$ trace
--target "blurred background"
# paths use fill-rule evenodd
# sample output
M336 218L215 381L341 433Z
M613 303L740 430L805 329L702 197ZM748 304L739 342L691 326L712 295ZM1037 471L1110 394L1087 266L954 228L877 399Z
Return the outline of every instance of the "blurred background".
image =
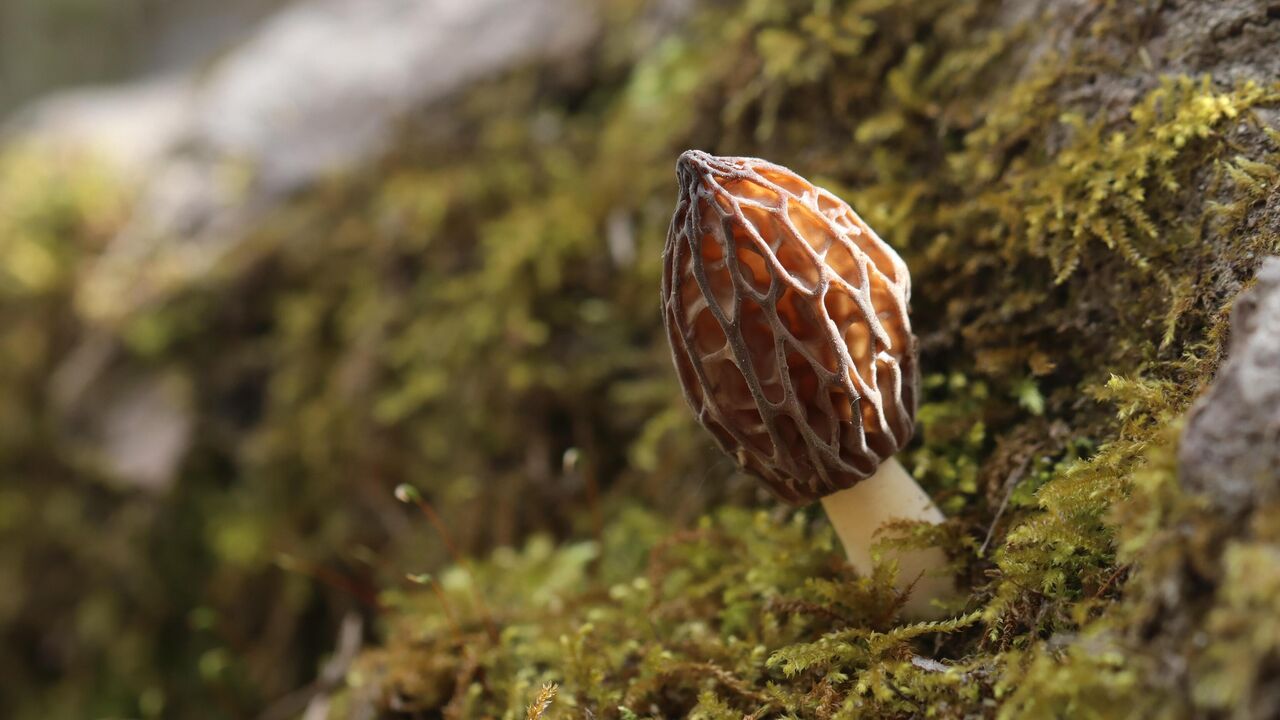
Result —
M667 207L650 201L650 191L671 181L673 155L664 146L629 147L617 157L644 167L592 188L593 142L632 143L598 136L590 109L616 95L633 59L687 12L685 1L598 4L567 0L224 0L0 0L0 533L0 703L6 717L251 717L314 679L345 618L374 619L379 592L448 559L419 514L392 497L398 483L414 483L444 515L463 552L478 552L538 533L591 536L589 503L612 503L620 487L692 518L703 504L704 488L655 487L630 468L673 464L706 474L717 460L686 432L658 332L657 271Z
M266 16L286 5L284 0L229 0L213 3L196 0L3 0L0 4L0 114L9 114L25 102L52 90L70 86L127 81L143 75L191 70L233 44Z
M479 553L541 533L590 538L618 502L649 503L688 521L713 497L756 494L694 429L675 392L656 309L660 249L674 191L672 163L692 130L679 75L664 72L690 49L667 36L691 11L686 0L598 3L575 0L0 0L0 454L0 706L8 718L243 717L294 711L286 696L314 680L345 619L365 628L377 615L378 593L449 559L421 516L393 498L398 483L413 483L440 510L463 553ZM609 116L623 100L644 112L610 127ZM637 60L660 48L646 77L632 78Z
M1267 0L1126 3L990 0L0 0L0 715L6 719L429 717L522 716L544 682L562 682L558 715L736 717L768 707L909 717L940 707L967 716L1056 717L1196 706L1204 714L1275 716L1277 635L1256 631L1277 615L1273 502L1250 523L1186 498L1172 451L1181 419L1226 352L1227 308L1280 243L1275 186L1280 175L1280 23ZM680 399L657 307L661 252L675 196L674 158L687 148L780 161L848 200L913 269L912 316L925 373L916 439L901 457L950 518L940 532L968 594L963 622L863 642L894 627L887 577L851 577L816 509L781 509L713 447ZM1254 560L1232 564L1221 548L1260 527Z

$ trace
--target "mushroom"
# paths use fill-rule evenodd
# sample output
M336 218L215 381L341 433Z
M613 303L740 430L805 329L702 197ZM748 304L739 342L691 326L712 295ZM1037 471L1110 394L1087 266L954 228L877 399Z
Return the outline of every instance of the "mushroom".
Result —
M665 245L662 290L664 319L684 396L702 425L709 430L721 448L783 500L799 506L820 499L853 567L864 575L872 570L871 546L877 530L894 519L941 523L944 515L894 457L912 437L919 383L915 343L907 316L911 280L903 260L842 200L786 168L756 158L715 156L691 149L678 159L679 198ZM932 599L949 593L952 583L945 575L946 555L937 547L897 552L899 590L912 592L903 609L911 617L930 617Z

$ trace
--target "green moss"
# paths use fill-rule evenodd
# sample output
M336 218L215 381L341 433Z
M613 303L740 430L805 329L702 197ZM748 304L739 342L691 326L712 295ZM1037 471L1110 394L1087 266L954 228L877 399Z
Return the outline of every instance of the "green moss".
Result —
M554 549L546 539L533 539L521 553L501 551L486 563L441 577L444 596L394 593L387 598L396 618L384 649L367 654L353 673L351 693L421 711L452 701L464 703L462 716L509 716L519 713L547 681L560 684L555 715L567 708L625 717L624 707L639 717L665 717L692 711L719 718L726 712L807 712L815 700L835 711L849 691L874 708L922 709L915 682L927 684L940 693L962 693L959 674L930 680L937 668L912 665L912 641L960 633L977 622L976 614L937 624L893 627L896 598L886 588L887 577L856 579L833 558L833 536L825 527L817 531L800 515L783 522L762 512L729 509L678 534L646 513L627 512L611 525L601 546L581 544ZM498 643L485 636L472 593L477 587L501 627ZM851 618L879 618L860 627L849 627ZM646 558L631 552L636 546L651 548ZM642 634L635 633L638 619L646 625ZM881 668L875 677L858 672ZM461 628L446 619L451 612ZM498 684L480 678L504 678Z
M1278 101L1277 89L1169 76L1152 85L1120 117L1094 117L1058 100L1085 73L1109 71L1114 59L1051 57L1002 91L989 89L1019 32L984 32L980 3L936 8L925 2L892 16L870 2L811 9L759 5L716 30L715 48L742 48L742 63L760 72L742 86L709 70L698 95L723 98L717 150L799 158L829 177L908 257L919 293L917 327L934 328L925 363L948 371L926 381L927 399L920 412L923 445L909 454L909 463L955 518L944 538L971 593L945 626L893 625L882 575L861 582L829 577L807 553L828 551L821 539L795 547L757 527L724 526L735 543L764 546L728 559L692 540L679 571L690 579L669 600L693 605L695 632L670 623L660 604L629 609L613 596L576 607L602 586L590 583L569 593L570 623L590 622L587 638L538 620L548 637L576 637L554 657L524 655L521 646L501 644L473 698L480 714L516 713L540 682L559 681L568 716L585 707L598 716L738 716L744 712L812 717L1002 714L1009 717L1139 715L1178 706L1160 692L1155 650L1128 635L1135 556L1116 549L1140 542L1131 530L1158 521L1134 508L1135 478L1149 472L1151 443L1182 413L1215 364L1220 350L1221 280L1189 269L1219 261L1213 272L1248 276L1254 251L1275 247L1273 238L1223 232L1260 201L1277 165L1272 155L1237 161L1229 134L1250 125L1249 108ZM831 625L800 624L770 612L774 595L785 608L803 608ZM503 698L498 689L529 667L544 668L516 698ZM847 128L855 142L843 152L820 158L812 153ZM623 98L603 133L629 125L634 109ZM1199 698L1206 709L1250 690L1233 687ZM1095 18L1098 35L1122 26L1123 10ZM610 184L589 161L579 169L596 187ZM1232 200L1188 190L1206 180ZM584 648L593 648L590 673L577 668ZM596 620L619 610L628 620L618 626ZM676 125L665 147L679 148L684 128ZM414 667L375 653L379 667ZM392 648L407 640L394 628L386 636ZM927 21L933 45L914 40ZM665 86L651 75L636 73L647 86ZM860 72L841 73L852 53ZM837 103L834 118L814 102ZM859 83L883 73L884 87ZM611 647L633 654L605 659ZM727 572L740 586L720 585Z
M1118 78L1141 58L1119 56L1143 10L1124 3L1101 3L1073 44L1027 59L1035 31L996 24L997 2L763 1L706 9L659 41L634 31L643 3L613 0L593 70L579 80L531 67L468 92L451 147L423 147L412 137L380 164L314 189L257 227L243 266L125 319L118 339L125 360L197 378L198 437L172 496L147 498L113 486L92 467L67 463L60 420L39 392L82 331L72 279L121 220L103 188L81 193L56 176L0 198L0 341L24 359L0 368L0 473L20 480L0 494L1 575L24 594L0 602L0 616L17 629L75 618L58 680L30 675L28 637L0 655L3 696L40 688L18 717L88 706L98 715L165 714L180 702L238 717L310 681L343 613L377 615L375 640L353 668L336 708L453 717L537 717L542 687L557 685L541 717L1074 717L1222 712L1257 695L1274 656L1273 512L1259 512L1252 537L1235 539L1177 485L1172 451L1179 419L1221 359L1227 306L1264 253L1280 251L1270 203L1280 171L1280 140L1251 110L1280 103L1280 89L1208 78L1126 76L1132 93L1102 109L1089 78ZM962 593L941 624L901 624L889 565L862 579L848 573L819 512L777 510L709 444L679 399L656 307L661 247L674 193L673 158L686 147L770 157L837 189L906 257L914 278L913 317L927 371L918 442L903 458L953 519L941 528L898 528L888 543L939 542L949 551ZM463 555L455 560L427 523L391 496L401 482L416 486L442 515ZM1203 558L1221 569L1171 602L1164 589ZM0 178L27 178L41 162L6 154ZM1219 641L1198 644L1177 622L1214 629ZM1164 670L1170 657L1190 668L1176 687ZM56 561L71 569L51 580L37 570ZM121 545L94 543L105 525ZM162 678L155 667L192 668Z

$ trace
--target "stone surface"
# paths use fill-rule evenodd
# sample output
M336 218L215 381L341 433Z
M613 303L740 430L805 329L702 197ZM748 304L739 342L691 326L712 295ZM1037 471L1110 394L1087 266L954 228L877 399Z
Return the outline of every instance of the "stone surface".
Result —
M325 176L361 168L386 152L424 110L447 114L447 103L469 84L520 65L564 60L588 48L600 26L588 0L300 0L270 18L208 68L170 71L163 76L123 86L59 93L33 105L5 125L0 141L42 143L58 153L74 152L106 162L122 181L137 188L137 199L129 221L87 271L77 288L77 309L91 326L55 372L55 403L85 451L119 481L157 490L167 488L188 447L192 410L178 390L190 379L161 377L121 362L114 330L142 309L161 303L180 290L223 273L233 275L256 254L242 252L256 223L285 201ZM660 7L679 12L669 1Z
M515 66L568 58L585 49L598 34L600 24L586 0L302 0L274 15L207 69L172 73L164 78L120 87L60 94L44 100L9 124L6 133L83 149L116 164L125 177L139 181L139 200L131 222L86 276L77 302L86 316L109 325L216 270L266 212L319 179L359 167L389 150L412 114L441 106L464 87Z
M192 124L191 105L195 90L193 78L179 73L116 87L83 89L58 93L25 109L7 122L0 140L12 135L24 141L54 146L55 152L87 153L95 159L108 163L121 181L138 185L176 146Z
M1257 275L1256 285L1239 298L1232 315L1232 336L1229 354L1212 387L1201 397L1192 410L1180 446L1180 478L1185 487L1210 499L1220 510L1234 517L1242 517L1253 507L1280 498L1280 489L1275 480L1280 477L1280 258L1267 258Z
M440 99L483 76L532 59L553 57L575 51L594 35L596 23L580 0L380 0L315 0L294 6L275 17L212 71L199 98L194 139L211 154L251 161L262 188L270 192L289 191L327 171L342 170L386 148L395 122L407 112Z

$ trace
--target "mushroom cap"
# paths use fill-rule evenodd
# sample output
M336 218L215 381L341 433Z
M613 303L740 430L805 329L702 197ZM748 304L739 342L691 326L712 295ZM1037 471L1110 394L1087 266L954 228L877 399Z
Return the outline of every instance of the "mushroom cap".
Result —
M881 462L900 450L912 437L918 390L916 344L907 315L911 283L905 263L843 200L783 167L755 158L714 156L690 149L678 159L679 197L664 251L662 294L664 319L683 393L700 422L712 433L718 444L783 500L800 505L851 486L874 473Z

